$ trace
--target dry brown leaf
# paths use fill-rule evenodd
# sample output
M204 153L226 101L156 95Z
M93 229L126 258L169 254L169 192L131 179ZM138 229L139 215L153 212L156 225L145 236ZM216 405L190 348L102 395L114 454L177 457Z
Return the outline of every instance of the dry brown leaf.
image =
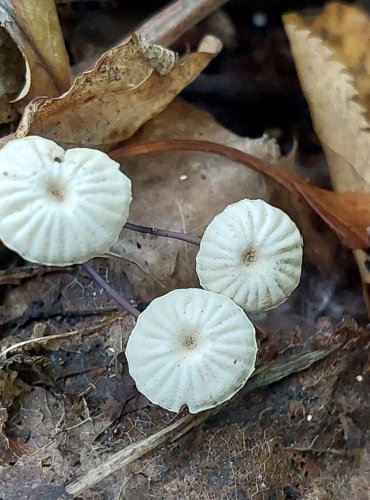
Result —
M2 403L2 407L6 409L10 408L12 405L14 400L22 393L28 391L28 386L22 382L20 378L18 378L18 373L15 371L7 369L2 369L0 373L0 395Z
M227 159L194 152L172 152L159 155L148 155L142 158L129 158L122 161L123 170L133 180L134 196L130 211L130 222L201 235L205 227L216 214L224 209L228 204L249 196L255 198L261 197L268 200L268 192L263 177ZM173 240L135 233L124 229L114 249L115 253L122 254L139 265L131 265L126 261L113 260L111 264L112 275L126 274L135 289L133 295L145 301L174 288L198 285L195 269L195 257L197 247ZM176 100L154 119L145 125L135 136L135 142L172 137L214 139L242 149L272 162L279 160L279 148L275 142L264 138L255 140L241 138L218 125L210 115L178 99Z
M8 420L8 413L6 409L2 407L0 410L0 461L2 461L4 456L7 451L9 447L9 441L6 435L5 428L6 421Z
M219 155L244 165L273 179L286 189L298 200L306 203L325 221L338 236L345 245L352 249L368 248L368 222L370 218L370 193L358 192L350 192L340 193L318 188L310 184L296 174L287 171L283 168L275 168L270 164L252 155L226 145L209 141L195 140L168 139L160 141L127 145L110 152L111 158L118 160L125 156L132 157L143 155L155 152L182 151L195 151Z
M350 192L338 193L318 188L302 181L302 183L296 183L296 188L305 200L339 236L343 244L352 249L366 248L368 245L368 236L366 222L370 220L370 196L368 193L356 192Z
M313 35L309 27L305 27L303 20L296 13L285 16L285 26L290 42L292 51L302 86L310 107L315 129L325 150L333 154L334 158L328 157L334 188L341 191L354 190L366 191L370 183L369 159L370 155L370 140L369 125L364 113L364 109L357 101L358 92L354 86L354 82L345 65L327 44L318 37Z
M277 206L289 215L295 222L303 235L305 259L306 264L312 264L323 273L327 276L333 272L337 264L333 256L336 255L341 245L336 236L330 228L320 223L318 214L314 212L310 206L305 203L301 203L293 196L287 196L286 190L276 182L271 182L272 188L271 203ZM288 155L280 162L279 167L289 174L297 175L297 159L298 141L294 140L293 145ZM302 170L301 174L306 174Z
M52 99L36 99L27 108L17 132L18 137L34 134L49 138L65 146L83 145L93 147L99 146L108 147L129 137L144 123L164 109L182 89L194 80L198 75L219 52L222 47L218 39L210 36L205 38L198 51L188 55L174 67L172 71L163 76L151 68L150 63L143 55L139 39L134 34L128 42L105 53L98 61L94 69L79 76L69 91L61 97Z
M18 412L12 415L12 424L18 430L14 433L20 433L21 429L25 427L31 431L25 447L29 452L36 451L42 447L45 455L53 454L54 450L62 440L61 431L63 427L63 422L61 422L61 416L64 410L64 403L62 397L55 396L42 387L33 387L22 399L22 405Z
M5 27L22 52L27 64L27 77L25 86L18 98L24 104L36 97L42 96L53 97L59 95L70 87L71 75L68 58L58 18L54 0L7 0L0 0L0 24Z
M314 22L294 14L284 15L284 21L302 87L308 101L315 129L323 146L329 166L333 186L336 191L370 191L370 170L369 166L370 146L369 97L370 84L368 55L370 46L369 32L370 28L370 19L365 12L356 7L337 3L328 5ZM370 275L367 264L368 258L363 250L356 250L355 256L359 266L364 287L364 295L370 313ZM365 198L364 211L369 211ZM351 206L347 212L354 214ZM354 216L351 224L357 224ZM370 226L370 216L366 225Z
M9 437L9 447L3 463L14 464L13 468L4 467L0 469L0 498L15 498L19 496L26 498L62 498L54 495L53 488L48 483L47 478L53 479L53 483L58 483L64 471L65 462L59 449L63 441L63 431L65 427L64 413L65 407L63 398L59 395L55 395L41 387L29 388L28 393L21 395L21 404L17 401L13 404L7 430ZM44 464L49 463L45 470L35 476L35 469L32 474L26 473L30 463L30 456L39 459ZM26 494L27 487L34 492L35 496ZM23 471L19 470L19 464L23 464ZM18 477L18 481L14 481L14 476ZM24 477L24 481L19 481L20 477ZM25 482L29 483L26 488ZM18 493L23 490L23 494Z
M364 106L367 117L369 119L370 91L370 53L369 49L370 43L369 16L366 11L358 7L338 2L330 2L314 18L310 27L312 33L320 37L324 42L329 44L331 49L335 51L337 55L343 61L350 72L355 86L359 93L357 97Z
M14 106L10 101L14 99L21 89L25 73L25 62L16 45L6 30L0 26L0 45L1 49L0 56L0 123L8 123L16 118L16 113L14 109Z
M48 462L40 452L30 455L25 455L20 458L15 465L4 465L0 467L0 498L9 500L19 498L30 500L52 499L59 500L68 500L70 497L62 486L58 485L55 480L56 474L51 470L50 463L46 466L44 464ZM57 468L52 456L49 462L53 463L53 467Z

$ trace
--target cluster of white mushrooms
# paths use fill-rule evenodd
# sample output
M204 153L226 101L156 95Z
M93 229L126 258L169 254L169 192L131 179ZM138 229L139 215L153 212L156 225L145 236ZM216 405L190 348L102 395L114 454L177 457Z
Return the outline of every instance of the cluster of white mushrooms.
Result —
M150 401L176 413L185 404L193 414L229 400L243 385L254 371L257 349L255 330L246 313L255 313L273 308L285 301L299 283L302 261L302 238L294 222L283 212L260 200L243 200L228 207L211 221L202 238L196 261L196 270L203 289L176 290L154 300L139 316L128 341L126 355L130 372L138 388ZM64 150L52 141L31 136L9 142L0 151L0 238L5 245L29 261L45 265L64 266L83 263L106 252L116 241L128 217L131 199L131 182L119 169L119 164L100 151L83 148Z

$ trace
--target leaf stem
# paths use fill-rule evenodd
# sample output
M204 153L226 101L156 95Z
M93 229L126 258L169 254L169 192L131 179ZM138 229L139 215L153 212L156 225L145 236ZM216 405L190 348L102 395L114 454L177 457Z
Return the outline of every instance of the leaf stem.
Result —
M199 246L200 244L201 238L195 235L188 234L180 232L160 229L159 228L143 226L127 222L124 226L126 229L141 233L164 237L179 240L195 245Z
M305 182L298 175L291 173L287 173L282 169L277 168L269 163L242 151L226 145L209 141L189 139L168 139L166 140L155 141L126 145L113 149L108 154L114 160L119 161L124 157L134 157L157 152L178 151L186 151L216 154L242 164L273 179L287 189L294 196L299 200L303 198L302 194L296 186Z
M138 309L131 304L107 283L95 270L89 263L82 264L82 268L95 280L97 284L101 286L110 297L124 310L136 318L139 316L140 312Z
M176 139L158 141L127 145L110 151L109 156L117 161L124 157L133 157L157 152L178 151L195 151L216 154L242 164L273 179L290 192L295 199L310 206L328 225L337 235L344 244L352 250L362 248L366 250L369 246L369 237L366 230L369 225L368 209L370 202L370 192L336 192L320 188L311 184L296 174L274 166L252 155L223 144L200 140Z

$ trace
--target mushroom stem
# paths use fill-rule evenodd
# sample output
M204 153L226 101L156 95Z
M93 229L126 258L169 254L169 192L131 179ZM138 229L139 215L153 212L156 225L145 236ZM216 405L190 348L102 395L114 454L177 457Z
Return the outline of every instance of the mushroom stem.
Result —
M138 309L132 305L115 290L100 276L90 264L86 263L82 264L82 266L85 271L95 280L97 284L101 286L110 297L123 309L137 319L140 313Z
M160 236L174 239L179 240L195 245L199 246L200 244L201 238L195 235L188 234L180 232L160 229L159 228L142 226L127 222L124 226L124 228L141 233L150 234L157 236Z

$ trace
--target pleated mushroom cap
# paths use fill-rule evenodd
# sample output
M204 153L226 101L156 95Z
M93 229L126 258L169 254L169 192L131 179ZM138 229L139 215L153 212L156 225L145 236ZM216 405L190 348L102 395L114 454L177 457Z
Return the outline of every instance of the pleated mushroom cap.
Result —
M31 136L9 142L0 151L0 237L5 245L18 253L28 261L47 265L64 266L84 262L107 251L117 240L123 224L127 221L131 199L131 182L119 169L119 164L100 151L82 148L71 149L66 151L52 141L39 137Z
M136 383L138 390L152 402L170 411L178 412L183 405L187 405L191 413L196 413L213 407L229 399L243 386L254 370L257 350L254 327L241 308L225 296L199 289L174 290L153 301L144 312L140 314L128 341L126 355L130 373Z
M302 237L294 222L282 211L261 200L249 200L245 199L229 206L214 218L205 230L196 259L196 271L203 288L228 296L250 314L271 309L285 301L299 284L302 264Z

